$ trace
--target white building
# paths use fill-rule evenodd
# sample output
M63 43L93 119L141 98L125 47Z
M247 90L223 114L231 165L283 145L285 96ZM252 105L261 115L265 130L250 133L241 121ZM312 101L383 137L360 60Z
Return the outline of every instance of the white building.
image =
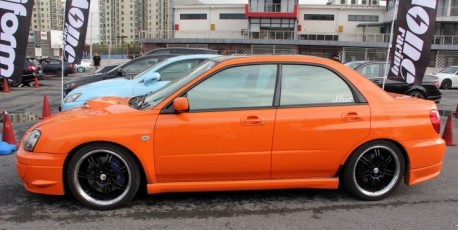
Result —
M384 4L380 4L379 0L335 0L326 5L299 5L297 0L249 0L249 4L213 5L175 5L173 9L173 27L169 30L162 30L150 32L142 32L139 40L143 45L145 51L156 48L181 46L188 47L202 47L219 50L223 53L243 53L250 54L271 53L308 54L327 57L338 53L343 61L362 60L386 60L393 10L393 0L389 0ZM437 67L454 64L458 65L458 28L458 1L446 0L438 0L438 13L435 38L432 48L431 67Z

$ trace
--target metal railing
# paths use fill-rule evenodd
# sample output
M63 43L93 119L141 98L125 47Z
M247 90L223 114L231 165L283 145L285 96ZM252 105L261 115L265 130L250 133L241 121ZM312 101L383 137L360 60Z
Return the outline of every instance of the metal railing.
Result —
M390 34L372 33L322 33L304 32L298 33L293 31L275 30L266 30L256 31L240 30L236 31L232 30L213 31L205 30L179 30L177 31L155 31L151 32L143 31L139 31L139 39L179 39L183 38L212 39L257 39L262 40L266 39L283 40L303 40L326 41L345 41L356 42L379 43L388 43ZM438 45L458 45L458 36L454 35L434 35L433 44Z

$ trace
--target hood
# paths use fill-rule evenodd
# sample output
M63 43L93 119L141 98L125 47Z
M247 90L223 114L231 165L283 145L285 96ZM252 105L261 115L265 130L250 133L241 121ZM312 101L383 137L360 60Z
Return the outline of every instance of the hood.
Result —
M110 117L119 116L118 114L129 113L139 111L132 108L127 105L129 99L125 99L113 97L109 97L105 98L101 98L100 100L96 100L89 105L74 109L58 113L49 117L44 119L33 126L30 130L41 127L46 126L53 127L54 125L56 129L71 129L76 124L80 124L86 120L90 120L93 122L100 120L110 119Z
M117 86L121 85L122 86L127 84L131 82L133 80L129 80L125 78L116 78L112 79L109 79L101 81L99 81L84 85L79 87L79 89L84 90L86 90L87 88L96 89L94 88L100 89L100 87L103 88L114 86Z

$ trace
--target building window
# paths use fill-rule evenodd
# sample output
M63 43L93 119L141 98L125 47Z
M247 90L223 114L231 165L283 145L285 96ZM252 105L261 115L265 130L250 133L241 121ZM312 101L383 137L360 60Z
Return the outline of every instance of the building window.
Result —
M330 21L334 21L334 15L326 14L304 14L304 20L317 20Z
M207 19L207 14L180 14L180 19L183 20L196 20Z
M353 21L370 22L378 22L379 20L379 16L373 15L349 15L348 17L348 21Z
M220 19L245 19L247 18L245 14L241 14L227 13L221 13L220 15Z

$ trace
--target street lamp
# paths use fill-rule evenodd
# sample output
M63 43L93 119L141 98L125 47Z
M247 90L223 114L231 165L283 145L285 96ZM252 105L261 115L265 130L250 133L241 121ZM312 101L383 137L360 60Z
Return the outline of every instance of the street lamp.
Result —
M122 60L123 58L123 52L124 54L123 47L123 39L129 37L124 35L122 36L118 36L116 37L121 39L122 54Z

